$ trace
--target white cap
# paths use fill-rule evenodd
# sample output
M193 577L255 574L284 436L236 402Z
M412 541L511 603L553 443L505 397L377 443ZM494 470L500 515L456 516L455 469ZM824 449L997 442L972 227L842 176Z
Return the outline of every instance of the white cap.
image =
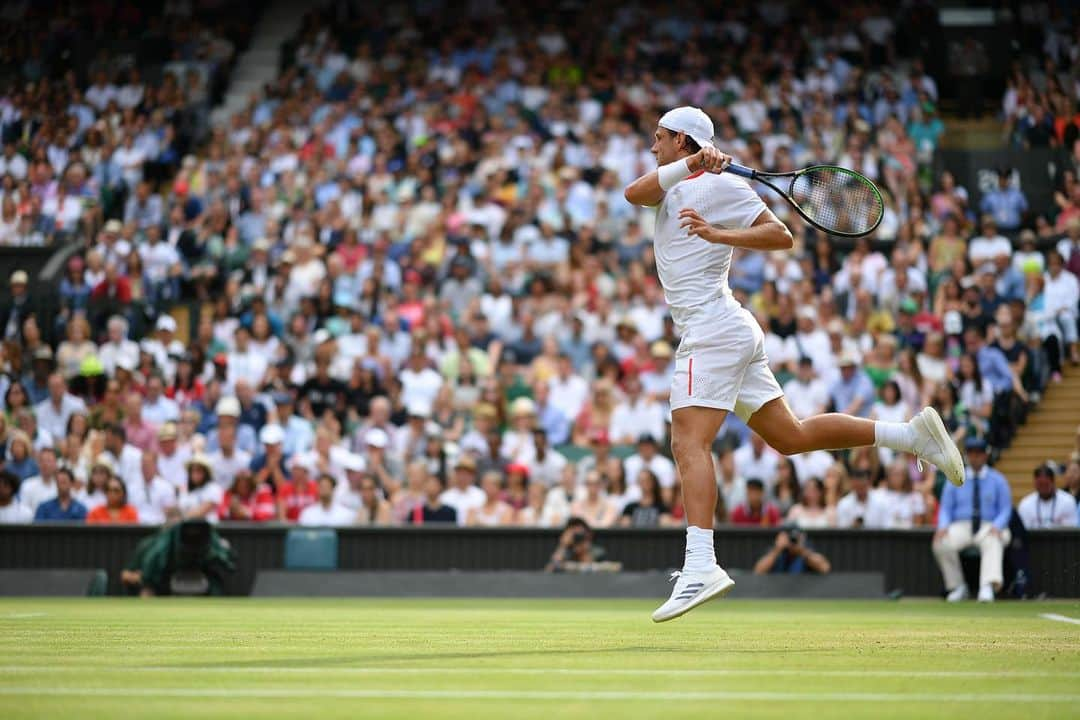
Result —
M712 140L714 133L714 126L712 121L705 112L698 108L690 106L682 106L668 111L659 120L659 126L674 132L682 132L689 136L701 147L713 145Z
M408 404L407 409L408 415L412 417L418 417L426 419L430 417L431 413L431 405L421 400L414 400Z
M158 317L156 325L156 329L160 331L176 332L177 328L177 324L175 320L171 315L164 314Z
M366 461L362 456L354 453L347 453L344 457L342 465L346 471L363 472L366 470Z
M221 397L216 406L216 415L221 416L238 417L241 413L241 408L238 398L231 396Z
M368 430L365 435L364 439L367 445L379 448L385 448L389 442L389 436L383 429L375 427Z
M277 424L266 424L261 430L259 434L259 439L262 444L278 444L283 442L285 436L283 428Z

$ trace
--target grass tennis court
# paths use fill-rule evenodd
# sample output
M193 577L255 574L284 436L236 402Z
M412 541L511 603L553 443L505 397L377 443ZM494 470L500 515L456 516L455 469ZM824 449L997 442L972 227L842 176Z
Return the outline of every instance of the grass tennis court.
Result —
M22 600L0 601L0 716L7 718L56 717L345 717L564 718L694 716L753 717L1000 717L1051 718L1080 717L1080 626L1059 618L1080 618L1080 602L947 606L939 601L865 602L792 602L727 600L710 604L677 621L657 626L648 621L653 604L638 601L332 600Z

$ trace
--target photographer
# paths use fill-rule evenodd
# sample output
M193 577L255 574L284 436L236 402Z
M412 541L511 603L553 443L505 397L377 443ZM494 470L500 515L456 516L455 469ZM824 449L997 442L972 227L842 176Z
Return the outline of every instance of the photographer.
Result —
M548 572L586 572L602 570L616 571L622 568L618 563L601 562L605 550L592 544L593 532L587 523L581 518L571 517L560 537L559 543L552 555L545 569Z
M804 532L795 526L787 526L777 534L773 547L755 564L754 573L759 575L778 573L800 574L806 572L825 574L830 572L831 567L827 558L812 549L807 540Z

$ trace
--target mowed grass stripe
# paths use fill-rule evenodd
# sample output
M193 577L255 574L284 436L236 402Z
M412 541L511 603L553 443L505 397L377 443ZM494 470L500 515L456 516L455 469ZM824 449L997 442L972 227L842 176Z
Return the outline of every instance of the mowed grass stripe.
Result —
M479 673L490 675L541 675L644 677L667 675L698 677L768 677L772 676L795 677L892 678L1027 678L1080 679L1080 672L990 670L984 671L933 671L860 669L856 670L787 669L693 668L660 668L636 669L614 668L568 668L552 667L514 668L479 666L460 667L343 667L329 666L307 667L246 666L238 667L216 665L198 666L120 666L104 667L93 665L0 665L0 673L16 674L91 673L95 678L104 674L159 673L174 675L178 672L241 675L247 674L300 675L475 675Z
M48 693L55 696L160 698L165 697L198 698L312 698L488 700L614 701L720 701L821 702L863 703L872 702L1039 703L1080 703L1080 694L980 693L787 692L781 691L696 691L644 692L635 690L575 691L481 690L439 690L304 688L287 689L279 688L127 688L49 688ZM42 688L19 687L0 687L0 696L41 695Z

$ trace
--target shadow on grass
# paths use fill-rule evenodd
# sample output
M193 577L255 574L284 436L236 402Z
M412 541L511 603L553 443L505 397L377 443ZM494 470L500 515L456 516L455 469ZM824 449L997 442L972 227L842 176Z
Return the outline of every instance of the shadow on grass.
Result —
M580 657L631 654L685 654L687 647L681 644L635 645L582 649L578 648L519 649L464 652L432 652L372 653L330 657L299 657L171 664L161 666L174 669L197 668L201 670L257 668L376 668L409 666L415 663L538 657ZM785 655L829 652L829 648L779 648L773 649L751 648L724 648L720 652L736 655Z

